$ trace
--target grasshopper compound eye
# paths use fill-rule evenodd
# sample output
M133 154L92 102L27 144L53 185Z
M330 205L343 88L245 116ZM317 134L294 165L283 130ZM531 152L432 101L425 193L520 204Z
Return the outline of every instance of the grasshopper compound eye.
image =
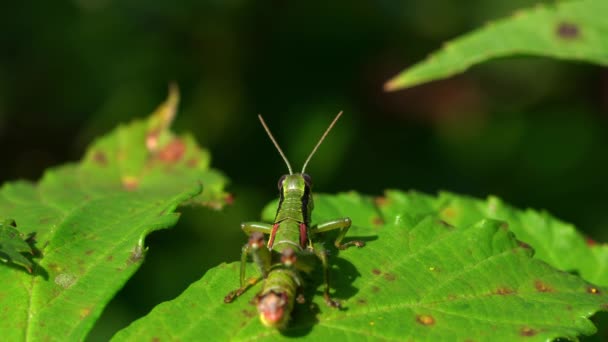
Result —
M303 173L302 176L306 184L309 188L312 188L312 179L310 175L306 173Z
M282 175L278 181L278 185L277 183L278 189L279 190L281 190L283 186L283 182L287 176L288 175L283 175L283 177Z

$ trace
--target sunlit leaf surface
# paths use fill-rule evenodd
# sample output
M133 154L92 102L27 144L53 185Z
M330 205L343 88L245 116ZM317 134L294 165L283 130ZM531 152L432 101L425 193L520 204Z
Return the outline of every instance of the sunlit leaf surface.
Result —
M404 340L427 341L481 340L504 341L544 341L554 338L593 334L597 330L588 319L594 312L608 308L606 290L568 273L559 271L533 255L532 248L516 239L507 222L481 218L481 212L468 205L455 206L459 197L455 195L428 196L415 193L391 191L384 197L374 199L350 193L333 196L323 195L315 197L314 222L350 215L354 225L348 236L368 241L366 248L332 252L332 276L335 297L343 301L344 311L326 307L318 288L320 275L314 273L308 282L307 303L296 305L292 320L284 332L266 328L260 323L254 306L248 302L259 288L254 288L231 304L223 304L224 295L238 286L238 263L223 264L211 270L174 300L160 304L151 313L122 330L114 337L114 341L151 340L195 340L204 336L216 340L272 340L301 337L317 340ZM276 202L265 208L265 219L272 218ZM523 212L522 220L532 231L537 222L528 220ZM480 205L486 202L470 200ZM556 220L545 215L547 221ZM251 266L247 272L255 273Z

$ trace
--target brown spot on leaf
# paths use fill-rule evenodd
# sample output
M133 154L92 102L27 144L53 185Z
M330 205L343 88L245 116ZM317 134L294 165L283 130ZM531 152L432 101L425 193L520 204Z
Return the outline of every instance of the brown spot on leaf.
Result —
M97 164L101 166L106 166L108 162L105 153L104 153L100 151L96 151L93 155L93 161Z
M158 152L158 159L164 162L170 163L174 163L178 161L183 157L186 147L184 143L179 139L174 139L164 147Z
M506 287L501 287L496 290L495 294L500 295L509 295L514 293L514 290L511 289L505 286Z
M587 292L591 294L599 295L601 294L600 290L596 287L592 286L590 286L587 288Z
M49 223L50 222L52 218L50 217L44 217L39 219L39 223L44 225L45 224Z
M83 319L89 316L91 312L91 309L89 308L83 308L82 310L81 308L79 315L81 319Z
M394 274L390 273L385 273L384 276L385 279L389 281L393 281L397 278L396 277Z
M441 211L441 216L449 218L453 218L456 217L457 213L457 212L454 208L450 207L447 207Z
M565 40L572 40L578 38L580 35L579 27L576 24L568 22L563 22L559 23L556 29L556 34L557 34L559 38L561 38Z
M596 241L590 238L586 238L586 244L590 247L592 247L596 245L597 243Z
M247 310L243 310L241 311L244 316L248 318L252 318L256 316L255 312Z
M449 294L447 297L448 300L452 301L458 299L458 295L454 294Z
M433 325L435 324L435 320L433 316L429 315L417 315L416 317L416 321L421 324L424 325L428 326Z
M367 300L366 300L362 298L361 298L357 300L357 303L360 304L365 305L367 304Z
M198 164L199 163L198 159L194 158L191 158L186 162L186 166L191 168L195 168Z
M384 225L384 220L382 220L382 218L375 216L372 220L372 224L376 226L380 226Z
M153 337L151 340L151 342L159 342L162 340L158 337Z
M378 269L372 269L372 273L375 275L380 275L382 272Z
M123 161L127 159L127 156L126 151L125 151L121 149L117 152L116 157L118 161Z
M377 286L372 286L371 291L373 292L371 293L376 293L380 292L380 288Z
M52 270L54 272L60 272L61 270L60 266L59 266L55 263L50 263L48 266L50 270Z
M90 249L85 252L86 255L90 255L94 253L94 250Z
M553 290L551 287L540 280L536 280L535 283L535 288L540 292L552 292Z
M537 334L537 331L531 328L527 327L522 327L520 331L520 335L523 336L527 337L534 336Z
M380 207L388 205L389 201L387 197L383 196L379 196L374 199L375 204Z
M232 205L234 203L235 197L232 193L227 193L224 200L227 205Z
M123 176L122 179L122 184L124 189L128 191L133 191L133 190L137 189L138 185L139 185L139 181L136 177L130 176Z
M113 255L109 255L106 259L106 260L111 262L112 260L113 262L114 256Z

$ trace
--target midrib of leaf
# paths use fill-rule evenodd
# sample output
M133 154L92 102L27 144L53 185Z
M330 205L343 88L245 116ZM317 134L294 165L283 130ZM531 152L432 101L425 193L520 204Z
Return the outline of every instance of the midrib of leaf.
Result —
M26 322L25 341L27 342L31 341L30 337L29 336L31 323L32 313L31 315L33 303L33 290L36 279L35 277L27 277L30 281L30 287L25 287L29 293L28 300L28 304L27 309L25 313L26 317ZM39 266L35 265L34 267L36 268Z
M38 279L36 276L29 276L25 279L29 280L28 285L24 284L24 288L29 292L27 310L25 311L26 319L25 341L30 341L34 340L30 336L31 331L30 327L32 326L31 322L33 316L34 296L39 293L34 289ZM63 217L60 222L65 221L65 210L48 202L42 195L40 189L36 187L36 192L41 203L48 207L60 212ZM32 204L24 201L14 200L14 198L7 198L5 194L4 198L11 202L18 204L30 205ZM39 249L42 255L46 255L45 251L48 247L48 245ZM56 233L56 229L49 231L49 240ZM33 268L33 273L35 273L40 265L35 264Z

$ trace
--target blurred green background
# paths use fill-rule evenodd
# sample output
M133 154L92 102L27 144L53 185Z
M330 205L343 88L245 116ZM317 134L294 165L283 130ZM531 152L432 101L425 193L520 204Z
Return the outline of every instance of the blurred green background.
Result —
M340 109L346 112L308 168L318 192L356 191L380 195L385 188L414 189L430 193L446 190L482 197L492 193L517 206L542 209L575 224L596 241L608 241L608 210L608 70L599 67L537 58L504 59L473 68L464 75L399 92L383 93L382 84L402 69L418 61L446 41L539 1L508 0L459 2L443 0L409 1L264 1L230 0L196 1L74 0L3 3L0 13L0 150L3 159L0 181L39 178L46 167L78 160L92 139L111 130L118 123L147 115L165 98L169 81L176 81L181 87L182 105L174 126L176 132L192 131L202 145L212 150L214 166L229 175L236 203L220 212L185 207L179 224L171 230L154 233L148 240L149 250L145 263L108 307L88 340L104 340L133 320L147 313L158 302L174 298L215 264L237 260L246 236L239 230L240 221L258 219L263 206L277 195L276 180L287 170L257 121L256 114L262 113L297 170L329 122Z

